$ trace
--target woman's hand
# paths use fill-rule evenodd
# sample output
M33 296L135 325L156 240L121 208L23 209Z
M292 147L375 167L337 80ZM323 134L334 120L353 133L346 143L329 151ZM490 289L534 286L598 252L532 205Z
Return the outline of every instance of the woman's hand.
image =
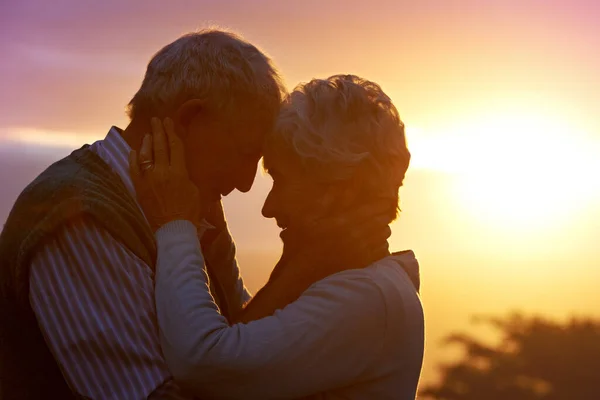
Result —
M201 219L200 211L201 207L198 188L190 181L185 163L183 143L176 134L173 121L169 118L165 119L164 124L157 118L152 118L152 135L145 135L138 155L136 151L130 151L129 161L130 172L137 195L138 201L154 232L166 223L176 220L188 220L198 226Z

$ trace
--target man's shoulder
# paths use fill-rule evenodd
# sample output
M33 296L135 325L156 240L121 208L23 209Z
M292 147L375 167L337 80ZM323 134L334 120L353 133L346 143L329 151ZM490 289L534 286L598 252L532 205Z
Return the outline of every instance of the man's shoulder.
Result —
M75 214L94 198L99 197L96 193L102 193L101 182L92 169L88 168L82 160L89 157L96 158L86 146L55 162L49 166L24 188L15 201L5 224L5 228L11 226L16 221L21 229L30 230L37 226L53 214L66 216Z
M23 190L15 202L9 214L0 237L0 244L4 248L8 248L24 246L29 251L50 238L61 228L66 226L73 221L84 219L88 221L93 220L95 224L85 224L92 229L96 226L101 226L121 241L128 244L134 253L150 264L155 250L153 236L137 204L122 183L99 156L92 152L87 145L51 165ZM143 250L148 249L149 253Z
M2 238L6 240L6 232L10 231L10 236L15 238L19 241L37 226L66 198L71 198L78 192L80 185L76 182L82 182L85 178L81 173L80 168L71 155L53 163L24 188L15 201L4 225Z
M82 157L95 157L86 144L86 146L74 151L69 155L51 164L23 189L15 203L17 205L22 202L28 202L28 208L32 206L31 202L47 203L49 197L57 199L64 195L79 193L92 182L90 170L80 161Z
M26 187L23 192L26 193L41 188L59 185L64 179L68 177L72 178L77 176L77 171L78 173L82 166L77 163L71 154L56 161L51 164L44 170L32 181Z

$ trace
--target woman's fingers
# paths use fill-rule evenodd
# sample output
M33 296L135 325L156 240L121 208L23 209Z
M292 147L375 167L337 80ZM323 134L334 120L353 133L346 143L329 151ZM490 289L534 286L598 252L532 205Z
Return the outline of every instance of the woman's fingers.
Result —
M140 182L141 172L140 173L140 168L136 151L132 150L129 154L129 166L130 174L132 178L132 181L135 187L137 188Z
M152 132L154 160L155 167L160 168L168 168L169 164L169 156L168 143L167 143L165 131L164 131L162 122L157 118L152 118L151 122Z
M170 163L172 167L181 172L185 170L185 157L183 148L183 144L180 137L176 133L175 128L175 124L171 118L165 118L164 125L168 142L170 154Z
M151 135L148 134L144 136L142 141L142 145L139 152L139 156L137 162L142 166L154 163L153 162L153 141Z

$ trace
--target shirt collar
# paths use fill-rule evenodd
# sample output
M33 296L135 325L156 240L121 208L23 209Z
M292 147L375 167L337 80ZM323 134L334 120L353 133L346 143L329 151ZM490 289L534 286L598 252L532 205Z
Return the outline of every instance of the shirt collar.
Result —
M129 169L129 155L131 148L122 136L122 130L116 126L112 126L104 139L96 142L90 147L106 162L121 179L126 188L133 198L136 199L136 194L130 174Z

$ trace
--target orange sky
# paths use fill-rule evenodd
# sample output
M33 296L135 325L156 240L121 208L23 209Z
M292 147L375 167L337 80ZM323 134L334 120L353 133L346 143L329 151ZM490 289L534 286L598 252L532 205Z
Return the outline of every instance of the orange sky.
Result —
M289 87L308 79L340 73L354 73L378 82L391 95L405 122L413 163L401 192L403 213L393 228L393 248L414 248L422 264L423 298L427 314L428 344L425 379L430 379L435 364L442 356L437 341L451 330L466 328L471 313L505 312L517 309L560 317L573 313L598 314L600 271L600 177L600 51L600 5L595 1L537 1L425 0L418 2L384 1L310 1L298 2L256 1L178 1L169 6L157 1L107 1L92 5L74 1L37 1L4 1L1 7L2 34L0 69L0 178L4 189L0 199L0 220L4 219L12 201L25 184L49 162L78 144L101 138L112 124L127 125L124 108L140 83L148 59L157 50L179 34L211 23L235 29L266 50L275 60ZM225 200L230 222L240 249L240 258L250 286L255 290L263 281L281 249L275 224L260 217L260 208L271 183L268 177L260 176L250 194L233 194Z

